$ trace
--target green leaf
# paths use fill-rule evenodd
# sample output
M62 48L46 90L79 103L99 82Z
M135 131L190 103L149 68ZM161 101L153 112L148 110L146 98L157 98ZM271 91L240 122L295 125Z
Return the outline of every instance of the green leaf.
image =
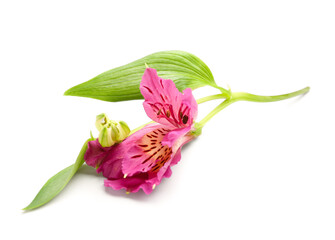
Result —
M73 87L66 91L64 95L86 97L112 102L130 100L141 99L143 98L139 89L139 85L146 67L146 63L150 67L156 69L160 77L173 80L180 91L184 90L186 88L190 88L194 89L208 85L219 89L224 93L229 95L228 91L217 86L210 70L204 62L203 62L197 57L189 53L181 51L163 51L152 54L128 64L105 72L88 81Z
M84 163L84 155L87 149L87 142L93 140L93 139L89 138L84 144L79 154L75 163L59 172L48 180L40 190L36 196L30 204L22 210L31 210L39 207L47 203L48 202L61 192L61 191Z

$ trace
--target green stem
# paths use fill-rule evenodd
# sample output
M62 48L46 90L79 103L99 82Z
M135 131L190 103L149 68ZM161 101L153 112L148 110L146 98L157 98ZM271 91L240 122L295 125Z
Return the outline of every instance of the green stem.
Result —
M262 102L271 102L283 100L301 95L307 93L310 89L310 87L306 87L306 88L290 93L281 95L269 96L264 96L256 95L248 93L242 92L237 92L232 94L232 98L235 98L239 100L239 101L243 101Z
M201 128L213 117L222 110L226 107L235 102L239 100L233 99L228 99L230 100L225 100L215 108L206 116L199 122L199 127Z
M306 86L306 88L291 93L279 95L271 96L263 96L242 92L232 93L231 98L224 101L214 109L205 117L199 122L199 125L201 129L212 117L213 117L222 110L231 104L238 101L242 101L263 102L271 102L283 100L294 97L304 94L308 92L310 88ZM208 97L212 97L214 96L210 96Z
M226 97L222 94L215 94L217 95L213 95L201 98L197 100L198 105L199 104L209 101L217 99L225 99Z
M212 85L213 87L219 89L221 91L222 95L226 96L224 97L228 99L230 98L232 93L231 93L230 89L228 90L219 86L215 84L216 85Z

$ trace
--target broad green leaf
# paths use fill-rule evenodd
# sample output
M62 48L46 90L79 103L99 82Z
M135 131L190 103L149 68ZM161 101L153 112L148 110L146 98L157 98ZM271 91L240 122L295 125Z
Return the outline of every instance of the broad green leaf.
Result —
M163 51L152 54L128 64L105 72L88 81L73 87L66 91L64 95L87 97L112 102L139 99L143 98L139 89L139 85L146 67L145 64L152 68L156 69L160 77L173 80L180 91L189 88L195 89L207 85L220 89L224 93L229 94L228 91L217 86L210 70L204 62L203 62L197 57L189 53L181 51Z
M79 154L75 163L59 172L48 180L38 193L31 203L26 207L22 210L31 210L39 207L45 204L55 197L55 196L59 194L60 192L67 184L74 175L83 164L84 162L84 155L87 149L87 143L92 140L94 139L88 139L84 144Z

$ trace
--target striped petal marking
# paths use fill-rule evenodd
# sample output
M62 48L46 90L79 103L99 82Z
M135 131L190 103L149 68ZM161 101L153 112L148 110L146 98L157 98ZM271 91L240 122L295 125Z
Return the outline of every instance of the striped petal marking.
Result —
M170 160L173 153L172 148L166 145L162 145L162 141L164 137L171 130L163 127L159 127L149 132L142 137L137 143L137 144L133 150L129 150L132 152L131 159L129 159L132 163L130 167L131 171L125 174L133 174L139 171L141 172L156 173Z

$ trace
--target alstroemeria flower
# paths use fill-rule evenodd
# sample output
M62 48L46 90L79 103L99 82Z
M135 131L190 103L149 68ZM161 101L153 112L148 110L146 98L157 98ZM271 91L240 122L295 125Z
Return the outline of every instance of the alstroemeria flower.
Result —
M106 177L105 186L111 187L116 190L125 189L129 192L137 192L141 187L147 195L160 183L163 177L170 177L172 173L171 166L177 164L181 157L180 150L183 145L196 137L191 131L193 130L193 122L197 115L197 104L192 94L191 89L185 89L182 94L176 87L172 80L166 80L159 77L155 69L147 68L143 76L140 86L141 92L145 100L143 105L147 115L157 123L147 125L140 130L129 136L123 142L108 148L103 148L100 144L98 140L89 142L87 151L85 155L85 159L87 163L99 163L100 165L96 172L101 172Z

